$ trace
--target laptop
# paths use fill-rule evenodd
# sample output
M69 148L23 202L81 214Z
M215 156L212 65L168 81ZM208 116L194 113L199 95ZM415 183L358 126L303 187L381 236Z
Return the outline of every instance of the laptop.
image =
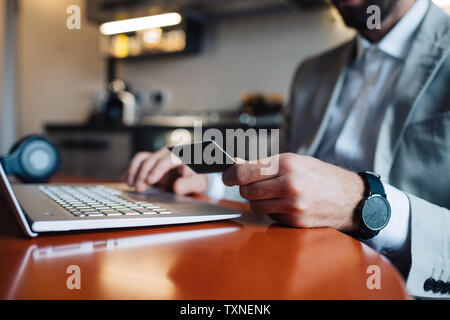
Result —
M138 193L133 191L121 184L106 184L102 185L80 184L10 184L1 164L0 166L0 191L5 198L25 234L30 237L35 237L42 232L55 232L79 230L156 226L164 225L194 223L237 218L243 214L235 210L214 205L187 197L175 195L152 187L145 193Z

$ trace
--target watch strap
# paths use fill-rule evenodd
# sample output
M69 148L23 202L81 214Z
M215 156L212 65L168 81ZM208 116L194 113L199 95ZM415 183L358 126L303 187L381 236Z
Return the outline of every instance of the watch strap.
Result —
M386 198L386 195L384 187L381 181L380 176L372 172L367 171L358 173L362 178L364 180L366 191L365 199L362 202L358 207L358 214L362 217L362 209L365 202L368 198L374 195L380 195ZM353 235L360 240L368 240L376 236L380 231L374 231L367 228L361 220L361 225L360 230Z
M361 227L357 232L353 233L353 236L359 240L366 241L378 235L379 231L377 232L372 231L367 229L363 227Z
M362 175L367 185L366 186L366 190L368 190L368 195L369 197L376 194L386 197L386 195L384 187L380 179L380 176L374 173L366 171L366 172L359 174Z

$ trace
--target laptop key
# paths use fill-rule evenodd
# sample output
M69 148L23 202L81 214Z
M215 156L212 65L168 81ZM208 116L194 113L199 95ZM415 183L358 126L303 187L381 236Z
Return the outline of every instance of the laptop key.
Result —
M99 212L100 213L89 212L87 212L84 214L90 217L98 217L103 216L105 215Z
M141 213L142 214L146 215L153 214L157 214L157 213L151 210L143 209L137 209L139 210L135 210Z
M123 214L119 212L115 211L117 212L102 212L108 216L122 216Z
M140 213L136 211L132 210L120 210L120 212L126 215L139 215Z
M106 214L107 213L111 213L118 212L118 211L110 209L104 209L102 210L98 210L101 212Z

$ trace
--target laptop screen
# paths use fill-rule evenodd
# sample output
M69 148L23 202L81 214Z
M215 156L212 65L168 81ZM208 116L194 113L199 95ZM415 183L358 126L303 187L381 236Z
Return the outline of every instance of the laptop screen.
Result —
M4 196L10 208L14 213L21 227L26 234L30 237L36 237L37 233L33 232L30 227L22 210L14 194L13 190L0 162L0 191Z

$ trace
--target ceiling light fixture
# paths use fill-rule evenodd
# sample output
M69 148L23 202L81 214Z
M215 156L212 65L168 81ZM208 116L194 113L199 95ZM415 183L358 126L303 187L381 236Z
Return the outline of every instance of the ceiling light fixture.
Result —
M100 32L105 35L109 35L125 33L142 30L154 28L171 26L180 24L182 20L182 16L178 13L164 13L166 14L155 15L137 18L115 21L104 23L99 27Z

